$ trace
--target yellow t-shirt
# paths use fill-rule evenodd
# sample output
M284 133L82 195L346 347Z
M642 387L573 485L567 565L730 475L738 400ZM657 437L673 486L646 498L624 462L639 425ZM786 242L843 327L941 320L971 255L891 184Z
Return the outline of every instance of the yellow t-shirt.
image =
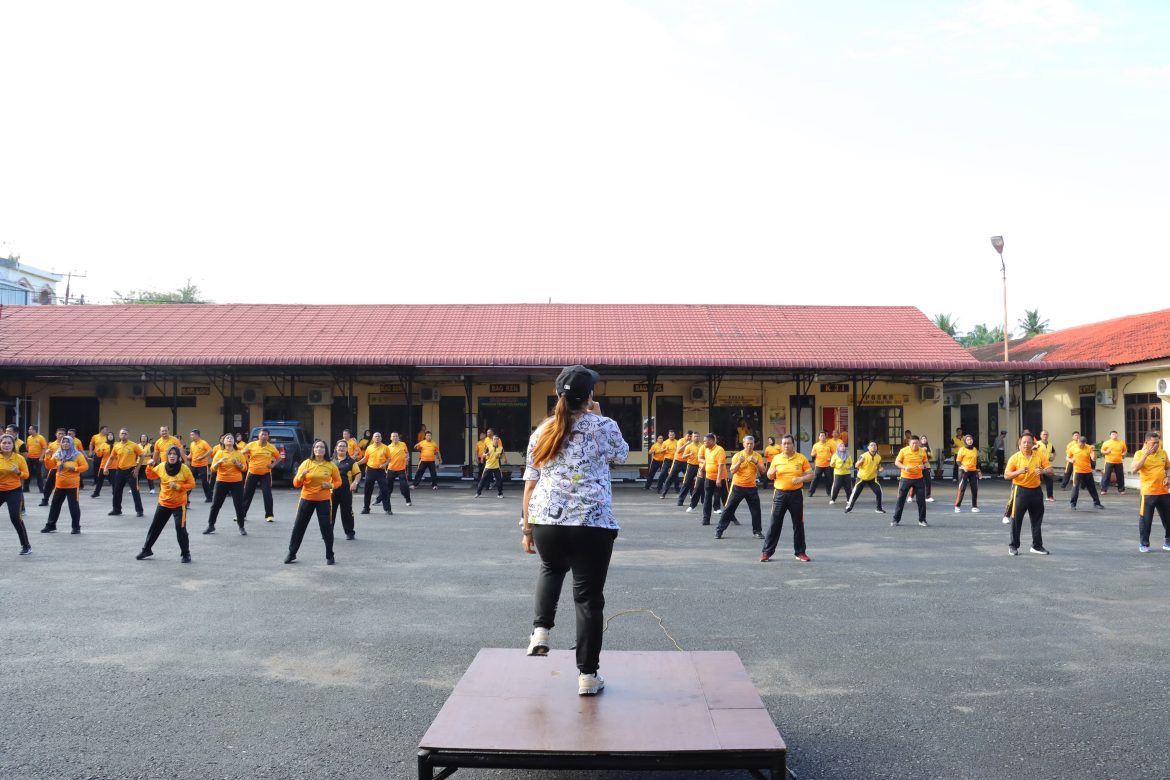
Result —
M1154 453L1147 455L1138 471L1140 477L1141 495L1166 495L1170 490L1164 483L1167 471L1168 456L1166 451L1161 448Z
M927 465L929 456L924 449L920 447L917 451L912 450L910 446L905 446L899 453L896 459L902 462L902 478L909 479L919 479L923 477L923 468Z
M720 466L724 465L726 461L726 453L724 448L716 444L714 447L705 447L701 448L701 456L705 465L705 477L710 480L716 480L719 474Z
M1128 451L1125 442L1119 439L1115 440L1110 439L1102 443L1100 452L1104 455L1106 463L1119 464L1123 463L1124 457Z
M977 448L963 446L956 452L956 459L959 464L960 470L967 472L975 472L979 470L979 452Z
M651 445L649 452L653 461L660 462L664 459L665 449L664 443L655 442L655 443Z
M1094 449L1092 445L1086 444L1082 444L1077 448L1072 451L1072 456L1075 474L1091 474L1093 470L1092 462L1094 454Z
M154 459L161 462L166 460L166 454L171 446L179 447L182 452L182 445L178 438L171 436L155 440L152 449L153 449Z
M208 465L208 458L211 451L211 445L204 439L190 442L189 449L192 467L204 467Z
M159 480L159 505L168 508L178 508L186 505L187 495L195 486L195 481L192 471L180 461L179 473L172 477L166 473L165 464L160 464L156 467L147 466L146 473L147 479ZM185 524L185 514L181 522Z
M1033 449L1044 453L1048 458L1050 464L1054 463L1054 447L1051 441L1045 443L1036 439Z
M98 433L91 436L89 444L89 450L95 453L95 455L105 453L99 453L99 448L108 448L109 444L106 434Z
M697 466L699 459L699 450L702 445L692 442L687 444L684 450L684 457L688 465Z
M434 462L439 449L438 445L432 440L424 440L417 443L414 448L420 452L420 462Z
M1066 445L1066 460L1071 464L1074 460L1075 452L1080 445L1074 441L1070 441L1068 445Z
M248 463L248 474L263 475L270 473L272 466L281 459L279 451L273 443L262 444L257 440L247 444L244 450Z
M758 470L758 465L764 462L763 457L759 452L753 450L750 454L745 450L735 454L732 459L731 469L733 485L741 487L753 487L757 484Z
M405 469L406 465L408 450L405 442L399 441L400 442L388 444L389 456L388 470L393 471L401 471Z
M814 457L815 463L818 468L824 468L829 466L836 448L827 441L823 442L818 441L812 445L811 452Z
M389 460L390 456L389 449L385 443L381 443L377 444L371 443L365 449L366 464L368 468L382 469Z
M952 437L952 451L957 452L965 446L963 437L956 437Z
M835 475L845 476L850 474L853 464L853 460L848 454L843 458L838 454L834 454L830 461L830 465L833 469Z
M485 468L492 469L496 469L500 467L500 459L503 454L503 445L497 446L493 444L489 444L485 449Z
M1030 470L1025 474L1018 475L1011 481L1017 486L1027 488L1038 488L1042 481L1036 470L1049 468L1049 462L1047 456L1042 453L1033 451L1030 458L1021 451L1014 454L1008 460L1004 470L1012 471L1017 470L1026 466Z
M488 445L487 439L481 439L476 442L476 449L477 459L483 459L485 451Z
M764 449L763 453L766 463L770 463L774 457L782 452L782 450L780 446L773 444L774 445L769 445Z
M867 451L861 455L857 463L858 473L858 479L862 481L870 481L876 479L880 465L882 461L880 454L872 454Z
M120 470L131 469L140 463L140 458L143 453L142 449L137 443L129 441L125 442L118 441L113 445L111 453L106 465L109 468Z
M318 462L308 458L300 464L293 479L293 487L301 487L300 498L311 501L324 501L330 499L334 488L340 487L341 483L340 473L335 463L331 461Z
M347 452L350 458L358 458L363 446L360 441L351 437L346 440Z
M774 481L775 490L788 491L802 490L804 484L794 481L799 477L811 471L811 465L803 454L796 452L789 456L782 452L773 458L769 470Z
M42 436L37 434L27 438L26 445L27 457L31 459L40 459L44 450L48 445L47 440Z
M675 457L675 453L678 445L677 439L670 438L663 441L663 459L666 460L673 461Z
M22 480L28 479L29 475L27 463L23 456L13 451L12 455L6 456L0 453L0 491L18 490L22 488Z
M247 459L238 451L228 451L221 449L212 458L212 469L216 474L216 480L224 483L233 482L243 481L243 474L247 467Z

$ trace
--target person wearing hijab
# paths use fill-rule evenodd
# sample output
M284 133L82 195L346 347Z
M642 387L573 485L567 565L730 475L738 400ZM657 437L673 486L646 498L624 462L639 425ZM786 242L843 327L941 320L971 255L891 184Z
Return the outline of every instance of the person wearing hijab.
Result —
M142 560L153 556L153 547L169 520L173 517L182 563L191 563L189 537L186 526L187 495L196 485L194 474L182 460L182 450L177 446L172 446L167 450L163 464L147 467L148 473L152 472L159 483L159 498L158 505L143 547L135 559Z
M38 505L43 507L48 506L56 483L55 460L52 460L52 455L59 450L62 441L66 435L65 428L58 428L55 433L55 440L49 443L43 456L43 467L46 474L42 491L42 499Z
M541 564L536 587L534 626L529 642L528 656L546 656L549 651L549 632L554 626L556 609L565 575L573 571L573 596L576 607L576 657L579 695L596 695L606 684L598 670L604 629L604 587L619 526L613 514L609 463L625 463L630 449L614 420L601 416L599 404L592 397L599 375L581 365L566 367L556 379L557 403L553 414L532 432L527 449L524 492L521 508L522 547L527 554L539 554Z
M345 440L338 441L335 449L336 463L341 479L341 484L338 489L334 490L331 511L331 524L335 525L338 512L340 510L344 532L347 540L353 540L355 536L355 520L353 510L353 496L361 477L361 472L353 453Z
M833 481L829 504L835 504L840 491L843 487L845 493L845 498L849 497L852 491L852 476L853 460L849 453L847 445L838 439L837 449L830 460L830 465L833 470Z
M62 504L68 501L72 525L71 533L79 535L81 514L78 498L80 486L80 475L87 469L89 464L77 447L73 438L67 435L60 439L60 446L50 457L48 464L51 470L55 471L55 485L47 521L41 533L50 533L55 532Z
M205 535L215 533L215 524L220 510L229 493L232 497L237 522L241 536L247 536L245 528L246 512L243 499L243 474L246 468L247 457L235 447L235 438L230 432L221 437L221 448L213 455L210 469L216 474L212 505L207 528L203 531Z
M27 555L32 552L26 528L21 517L21 506L23 495L23 482L29 478L28 465L24 458L16 452L16 438L9 434L0 436L0 504L7 506L11 522L17 533L21 548L20 555Z
M327 565L334 565L333 538L331 507L333 490L341 486L342 480L337 465L328 459L325 441L318 439L313 444L311 457L300 464L293 479L293 486L301 488L300 499L289 544L289 552L283 562L287 564L294 563L310 518L315 512L325 547Z

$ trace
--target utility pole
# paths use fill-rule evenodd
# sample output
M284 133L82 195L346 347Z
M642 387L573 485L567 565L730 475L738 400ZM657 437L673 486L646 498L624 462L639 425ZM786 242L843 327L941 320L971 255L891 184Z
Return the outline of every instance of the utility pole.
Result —
M86 274L81 273L74 271L69 271L66 273L67 279L67 285L64 300L64 305L70 305L71 289L71 281L74 276L81 278L87 278Z

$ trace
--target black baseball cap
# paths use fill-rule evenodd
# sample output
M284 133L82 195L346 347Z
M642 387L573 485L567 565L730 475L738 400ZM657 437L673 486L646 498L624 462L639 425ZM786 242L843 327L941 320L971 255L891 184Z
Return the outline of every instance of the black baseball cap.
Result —
M574 401L580 401L586 398L592 391L600 378L598 373L581 365L575 365L564 368L556 380L556 391L558 396L565 396Z

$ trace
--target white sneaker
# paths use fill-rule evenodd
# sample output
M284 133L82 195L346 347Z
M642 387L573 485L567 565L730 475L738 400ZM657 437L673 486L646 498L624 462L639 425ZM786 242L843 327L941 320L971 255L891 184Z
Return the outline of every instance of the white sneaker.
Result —
M827 504L832 505L836 503L836 501L834 500L829 500Z
M721 514L723 510L721 509L723 508L717 508L719 509L714 509L713 512L715 514Z
M925 502L930 503L934 502L934 498L932 497L927 497L925 500Z
M980 509L977 507L972 507L970 511L973 513L980 513Z
M605 679L598 673L593 674L580 674L578 679L579 687L579 695L586 696L596 695L605 687Z
M547 628L537 627L533 630L527 650L527 656L547 656L549 649L549 631Z
M954 513L961 513L961 508L957 506L955 507L954 508Z
M693 512L695 508L696 507L691 507L689 505L685 511L688 513Z
M1008 516L1004 516L1002 519L1002 523L1005 524L1010 524L1012 519Z

